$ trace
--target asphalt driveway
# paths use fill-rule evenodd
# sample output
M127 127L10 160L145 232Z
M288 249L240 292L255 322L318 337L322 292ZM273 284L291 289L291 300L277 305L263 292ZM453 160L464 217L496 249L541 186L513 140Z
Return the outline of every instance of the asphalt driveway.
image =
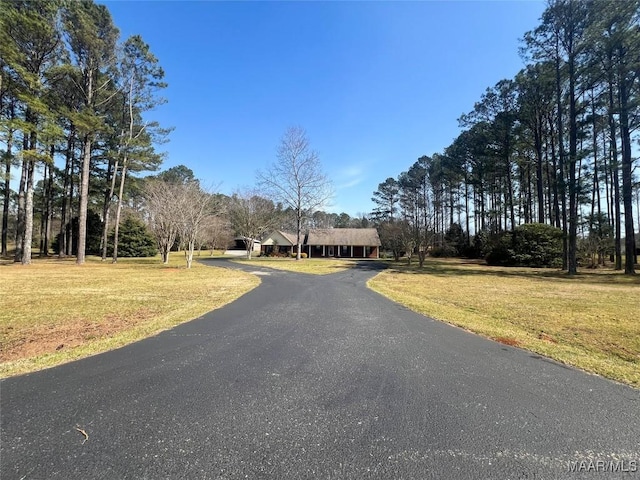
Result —
M381 479L476 479L640 478L640 391L572 369L525 351L495 343L412 312L367 289L364 283L376 273L376 263L365 262L357 268L327 276L314 276L224 263L220 265L251 270L262 277L261 285L232 304L179 327L124 348L37 373L0 381L1 456L0 479L208 479L270 478Z

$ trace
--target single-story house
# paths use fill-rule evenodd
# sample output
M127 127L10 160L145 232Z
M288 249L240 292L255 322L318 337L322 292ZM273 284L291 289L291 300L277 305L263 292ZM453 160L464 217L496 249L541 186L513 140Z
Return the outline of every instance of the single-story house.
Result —
M277 253L290 255L291 254L297 252L297 235L294 233L290 233L278 230L270 234L262 243L261 253L269 255L267 254ZM304 235L302 235L301 242L304 242Z
M379 258L379 252L381 244L377 230L373 228L358 229L354 228L334 228L330 229L311 229L301 240L302 246L302 252L307 253L309 258L329 257L352 258ZM262 242L262 253L267 254L276 251L283 253L295 253L297 240L295 234L279 231L275 231Z
M320 229L310 230L307 236L304 249L310 258L317 257L375 258L379 258L379 252L381 244L376 228L334 228L332 229Z

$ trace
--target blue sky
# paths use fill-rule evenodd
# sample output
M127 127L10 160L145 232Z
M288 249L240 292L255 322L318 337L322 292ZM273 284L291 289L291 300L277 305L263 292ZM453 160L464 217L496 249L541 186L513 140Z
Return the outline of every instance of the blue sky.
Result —
M542 1L321 2L108 1L107 5L123 38L140 33L164 68L169 86L163 94L169 101L148 116L175 128L168 143L160 148L168 153L163 169L184 163L205 185L215 186L228 195L238 188L255 185L256 171L273 163L278 142L288 126L297 125L304 127L337 193L330 211L355 215L372 211L371 193L388 177L396 177L422 155L442 152L460 132L457 119L472 108L486 88L505 78L512 78L524 65L517 52L522 35L537 26L545 5Z

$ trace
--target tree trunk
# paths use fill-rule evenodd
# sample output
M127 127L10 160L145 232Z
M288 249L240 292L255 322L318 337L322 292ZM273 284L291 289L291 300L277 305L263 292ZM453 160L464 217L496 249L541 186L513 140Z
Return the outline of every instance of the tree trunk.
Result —
M68 206L71 196L70 183L72 172L73 155L75 132L74 126L71 125L69 132L65 157L65 168L63 184L62 198L60 231L59 233L60 239L58 247L58 255L64 258L67 254L67 226L69 221L68 210Z
M542 131L542 119L536 120L537 130L535 141L536 157L536 187L538 210L538 223L544 223L545 219L544 185L543 178L543 154Z
M612 180L613 212L613 219L615 227L615 237L614 241L615 257L615 263L614 270L622 270L621 233L620 187L619 182L619 173L617 141L617 131L615 123L614 112L615 107L612 81L610 79L609 86L609 110L608 114L610 135L610 156L611 154L610 166L613 176Z
M76 163L75 150L72 157L71 168L69 183L69 196L66 232L67 239L66 244L67 249L66 252L67 256L71 256L75 254L77 245L77 238L75 235L73 227L73 219L75 214L79 209L78 189L74 174L75 170L80 174L80 165L77 161Z
M43 230L43 246L41 250L41 255L49 256L50 241L51 233L51 228L53 217L53 199L54 195L53 188L54 171L53 167L54 163L55 147L51 144L50 151L51 162L44 167L48 172L45 189L45 210L44 214L45 222L45 226Z
M635 262L635 238L632 197L632 171L631 142L629 123L629 111L627 85L627 81L622 72L619 76L619 94L620 116L620 129L622 149L622 191L624 211L625 231L625 275L635 275L634 260Z
M51 217L51 200L52 178L53 172L50 164L45 164L43 180L44 187L43 204L43 210L41 222L41 232L40 251L39 256L41 257L49 255L49 241Z
M470 238L470 225L469 202L469 187L467 175L465 171L465 213L466 235L466 242L468 247L471 243Z
M88 132L84 134L83 143L83 149L79 200L78 223L79 222L76 264L81 265L85 263L86 249L88 201L90 174L91 155L93 136L93 132ZM93 110L94 104L94 72L93 68L89 68L84 72L85 78L85 107Z
M107 178L110 178L110 186L109 190L105 192L105 196L103 210L103 222L104 220L101 244L102 257L100 258L105 262L107 255L109 222L110 218L110 209L115 189L115 184L119 163L117 159L116 159L113 165L110 161Z
M556 91L557 113L557 127L558 141L559 159L558 163L559 177L558 188L561 201L562 224L563 236L563 259L562 266L563 270L568 270L568 235L567 226L566 203L566 196L564 164L564 143L563 139L564 133L563 116L561 72L559 45L559 40L556 38L555 72L556 76Z
M187 244L186 261L187 265L187 269L190 269L192 265L194 253L195 245L195 240L191 239L190 239Z
M124 192L124 186L127 169L127 157L125 156L123 163L121 174L116 212L114 230L113 260L113 264L117 262L118 247L119 227L120 220L122 207L122 199Z
M601 200L600 195L599 176L600 174L598 166L598 137L597 120L595 102L595 96L592 89L592 96L591 100L592 110L592 116L593 144L592 142L593 153L594 171L591 212L591 216L593 219L597 209L597 213L600 218L601 208L600 202Z
M573 47L573 31L570 41L568 64L569 96L569 227L568 250L568 272L571 276L577 273L577 239L578 217L578 184L576 176L577 156L577 111L576 86L576 79L575 70L576 64L575 55Z
M20 262L24 265L31 264L32 253L34 209L33 199L34 195L34 184L35 162L32 156L28 163L25 204L25 223L22 258ZM30 151L35 155L37 144L37 135L35 131L30 132L29 145ZM29 119L29 114L27 114Z
M42 184L43 186L43 192L41 205L40 228L39 255L38 253L39 258L44 256L44 241L47 217L46 212L48 197L48 180L49 176L48 165L45 161L43 172Z
M81 265L85 263L86 240L87 232L88 199L89 187L90 168L91 156L91 151L92 143L91 134L86 134L83 140L83 154L79 203L79 211L78 220L79 224L77 250L76 264Z
M13 130L9 129L7 140L7 150L5 156L5 172L4 187L3 210L2 223L1 256L8 256L8 226L9 206L11 197L10 194L10 175L12 163L12 154ZM14 116L12 107L12 120Z
M302 212L299 207L296 212L297 240L297 246L296 259L298 262L301 258L301 242L302 218Z
M21 262L23 257L25 227L26 211L26 194L29 164L29 161L24 157L22 161L21 177L19 186L18 199L17 224L16 227L16 248L14 260L16 262ZM28 139L26 134L23 139L23 150L28 150Z
M47 218L45 231L44 232L44 246L45 256L49 256L49 252L51 244L51 237L53 218L54 187L53 183L54 181L54 171L50 165L50 170L48 186L48 195L46 217Z
M607 140L606 133L607 132L603 131L602 150L602 179L604 180L604 184L605 189L604 193L607 209L607 217L609 226L613 227L613 216L611 200L610 189L610 174L611 174L607 159L608 155L610 154L607 150Z
M24 236L21 262L23 265L27 265L31 264L33 232L33 203L34 189L33 180L35 163L32 159L28 163L27 184L26 188L25 205Z

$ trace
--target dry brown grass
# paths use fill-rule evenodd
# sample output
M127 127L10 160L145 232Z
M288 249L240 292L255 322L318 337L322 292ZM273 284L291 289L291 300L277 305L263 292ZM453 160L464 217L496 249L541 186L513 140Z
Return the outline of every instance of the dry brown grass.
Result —
M291 258L282 258L260 257L249 260L245 259L238 259L234 261L246 264L301 273L324 275L339 272L354 267L357 261L348 259L330 259L310 258L298 260Z
M259 284L259 280L254 276L237 271L194 264L192 269L185 269L182 255L173 253L171 265L164 267L158 259L121 259L117 264L105 263L90 257L84 266L76 266L73 259L52 259L36 260L29 266L4 262L0 267L0 377L37 370L121 346L151 335L199 316L232 301Z
M371 288L419 312L514 346L519 346L591 372L639 387L640 383L640 278L624 276L609 270L583 272L572 278L556 270L490 267L470 261L429 259L423 269L398 266L379 275L369 282Z

